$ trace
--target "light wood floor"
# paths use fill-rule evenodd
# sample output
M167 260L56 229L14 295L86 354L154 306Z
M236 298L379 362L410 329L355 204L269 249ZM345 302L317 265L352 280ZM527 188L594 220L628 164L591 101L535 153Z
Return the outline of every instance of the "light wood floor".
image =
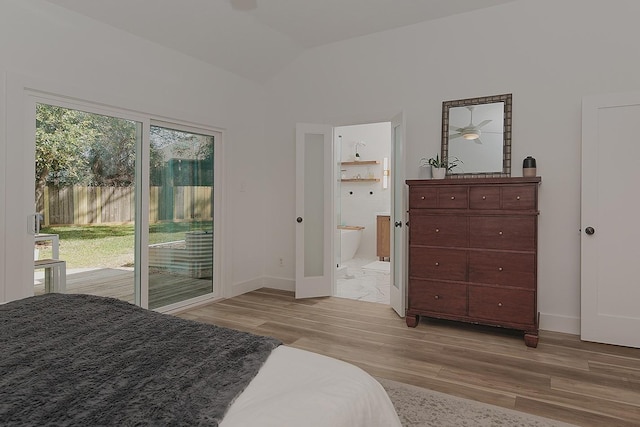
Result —
M372 375L415 385L462 397L584 426L640 426L640 350L600 344L581 342L577 336L542 331L538 347L534 349L526 347L520 334L498 329L423 319L415 329L408 328L389 306L333 297L296 300L290 292L262 289L244 295L184 311L177 316L278 338L288 345L341 359L361 367Z

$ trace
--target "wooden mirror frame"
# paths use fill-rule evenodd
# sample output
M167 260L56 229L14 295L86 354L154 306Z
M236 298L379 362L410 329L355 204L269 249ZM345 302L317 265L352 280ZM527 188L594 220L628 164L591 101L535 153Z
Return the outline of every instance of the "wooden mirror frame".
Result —
M448 159L449 131L449 109L453 107L459 107L504 102L503 144L502 172L457 173L451 171L447 171L447 176L451 178L478 178L501 177L511 177L511 146L512 124L512 94L503 94L499 95L464 99L443 102L442 115L442 132L441 155L441 159Z

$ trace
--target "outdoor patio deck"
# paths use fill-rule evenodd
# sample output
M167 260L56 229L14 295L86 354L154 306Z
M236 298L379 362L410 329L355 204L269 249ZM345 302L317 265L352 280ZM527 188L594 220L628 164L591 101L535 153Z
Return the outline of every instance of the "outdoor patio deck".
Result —
M132 268L98 268L88 270L68 271L66 282L66 293L77 294L81 293L120 299L132 303L134 302L134 273ZM209 293L212 288L212 280L192 278L182 275L154 272L150 272L149 279L149 308L153 309ZM34 282L34 291L36 295L44 294L44 281L38 277Z

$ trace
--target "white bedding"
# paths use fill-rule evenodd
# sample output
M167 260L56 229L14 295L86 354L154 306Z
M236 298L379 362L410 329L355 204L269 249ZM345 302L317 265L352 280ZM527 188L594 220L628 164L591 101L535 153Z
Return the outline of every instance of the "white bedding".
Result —
M232 404L220 425L222 427L245 427L249 426L272 427L302 426L307 427L359 427L385 427L402 426L393 406L383 387L372 377L361 369L345 362L318 354L285 346L280 346L274 350L256 376L245 390Z

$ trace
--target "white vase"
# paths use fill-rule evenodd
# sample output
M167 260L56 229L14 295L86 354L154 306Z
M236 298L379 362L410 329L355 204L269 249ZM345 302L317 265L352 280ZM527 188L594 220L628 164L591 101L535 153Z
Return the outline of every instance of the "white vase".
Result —
M446 175L446 168L437 168L432 166L432 178L435 179L444 179Z

